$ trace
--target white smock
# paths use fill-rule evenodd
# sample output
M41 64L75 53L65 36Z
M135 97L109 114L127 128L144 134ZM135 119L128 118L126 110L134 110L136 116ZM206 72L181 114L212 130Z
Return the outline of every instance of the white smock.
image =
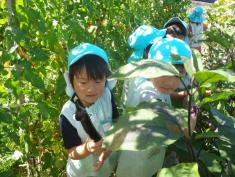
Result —
M190 39L190 47L200 47L202 43L203 37L203 23L191 23L190 26L191 24L192 33L192 37Z
M154 100L158 100L162 102L166 103L169 105L171 105L171 99L169 94L165 94L158 91L154 86L152 82L144 78L134 78L136 79L129 80L124 82L123 93L122 97L125 105L129 107L135 107L140 103L146 101Z
M112 113L111 94L109 84L107 84L102 95L94 104L89 107L85 108L90 117L91 121L96 129L100 134L103 137L108 130L112 123ZM96 173L94 170L94 163L98 160L98 156L94 155L90 155L83 159L79 160L75 160L68 158L66 168L67 176L72 177L84 177L93 176L108 177L111 173L113 168L108 158L105 162L101 169ZM64 104L61 113L64 115L74 128L76 128L78 134L81 140L84 144L88 137L89 137L83 128L81 123L75 119L76 105L70 100ZM69 81L68 77L68 73L65 73L64 75L67 85L66 92L70 97L75 93Z

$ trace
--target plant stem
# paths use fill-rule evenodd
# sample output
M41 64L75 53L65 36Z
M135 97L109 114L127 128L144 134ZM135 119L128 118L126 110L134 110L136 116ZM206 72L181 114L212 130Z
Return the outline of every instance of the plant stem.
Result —
M191 79L190 86L190 90L187 87L183 81L181 77L180 79L186 90L188 95L189 95L188 111L188 131L189 137L187 138L186 136L185 139L186 145L188 150L192 157L193 161L197 161L197 159L195 155L191 141L192 141L191 138L192 135L191 130L191 118L190 120L191 115L192 99L192 95L190 91L191 91L192 91L192 87L194 80L194 78Z

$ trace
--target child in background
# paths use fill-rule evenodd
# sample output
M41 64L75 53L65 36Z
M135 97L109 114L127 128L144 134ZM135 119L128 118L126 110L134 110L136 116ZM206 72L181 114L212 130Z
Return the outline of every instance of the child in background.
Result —
M153 42L160 39L165 36L166 32L166 29L159 30L149 25L144 25L140 26L129 36L128 41L129 46L134 49L133 53L131 55L128 59L128 63L135 61L138 61L142 59L147 59L149 50ZM124 82L122 100L123 98L124 104L135 106L131 103L136 102L130 98L136 98L131 94L136 92L134 91L139 83L140 81L141 83L142 78L135 78L137 79L129 80Z
M188 31L190 39L190 43L189 43L191 48L195 48L196 49L200 52L201 52L201 48L203 37L203 33L207 28L205 24L202 22L204 22L204 18L203 15L204 11L202 7L195 7L190 15L188 16L189 20L189 26Z
M183 41L186 40L187 34L187 24L178 17L173 17L171 18L165 23L163 27L167 29L166 33L166 37L170 37L169 36L183 40Z
M130 94L134 96L128 98L132 100L127 100L127 103L132 103L126 106L138 106L141 102L148 101L157 100L171 105L171 101L170 94L179 86L181 82L179 78L174 76L163 76L161 77L153 78L149 80L144 78L140 80L135 90L131 90L135 92ZM120 159L123 163L118 164L116 174L119 177L125 176L132 177L150 177L158 170L162 167L164 160L165 152L165 148L160 148L157 154L153 155L149 159L149 150L138 151L138 152L131 154L129 152L128 156L135 164L133 165L125 164L125 159L128 152L124 152L120 154ZM155 59L164 62L173 64L177 68L178 68L181 74L185 74L186 72L183 66L183 57L187 60L191 60L191 51L189 47L186 43L181 40L173 38L163 38L152 45L149 52L149 58ZM193 130L195 123L193 121L191 130ZM188 130L184 130L187 135ZM173 58L176 56L177 54L177 59Z
M167 29L165 38L166 37L170 37L177 38L184 41L184 42L189 43L189 40L187 32L188 27L186 23L178 17L172 17L164 24L164 28L166 28ZM171 99L177 102L186 103L187 103L186 98L185 96L187 95L186 91L183 91L185 86L181 83L177 90L171 93ZM185 85L188 86L190 83L190 79L189 75L185 74L184 75L183 80Z
M131 90L135 93L129 93L133 96L128 98L126 101L126 106L134 107L138 105L140 102L152 99L160 100L170 105L171 105L171 101L170 94L174 92L176 88L180 86L181 83L179 79L180 78L164 76L166 77L162 77L150 80L143 78L139 79L135 89ZM182 57L186 58L190 61L191 67L193 67L191 51L188 45L184 41L174 38L162 38L162 39L154 43L150 49L149 54L149 58L158 60L173 64L180 72L183 77L186 73L184 66ZM172 56L176 56L180 58L173 60Z
M83 43L72 49L69 54L68 63L69 72L64 74L67 85L66 92L70 98L63 106L60 116L60 126L63 139L64 145L68 153L68 158L66 170L69 177L75 177L79 176L81 177L96 176L109 177L113 169L108 157L108 159L106 159L110 153L102 148L102 138L109 129L113 122L117 120L118 116L117 108L115 104L114 98L111 92L112 88L106 79L111 73L109 66L109 63L107 55L104 50L94 45L87 43Z
M141 26L140 26L129 36L128 41L129 46L133 49L134 49L134 51L128 59L128 63L130 63L132 61L138 61L141 59L147 59L148 57L148 52L154 40L160 39L165 36L166 32L166 29L158 30L158 29L148 25L143 25Z

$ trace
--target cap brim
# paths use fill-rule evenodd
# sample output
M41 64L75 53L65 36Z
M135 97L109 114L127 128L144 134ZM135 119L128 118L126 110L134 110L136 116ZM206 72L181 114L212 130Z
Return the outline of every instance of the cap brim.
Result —
M182 24L185 28L186 30L187 28L187 24L179 18L177 17L173 17L171 18L165 23L163 27L166 28L167 25L174 22Z
M167 29L162 29L157 31L159 31L159 34L157 38L164 37L166 34Z

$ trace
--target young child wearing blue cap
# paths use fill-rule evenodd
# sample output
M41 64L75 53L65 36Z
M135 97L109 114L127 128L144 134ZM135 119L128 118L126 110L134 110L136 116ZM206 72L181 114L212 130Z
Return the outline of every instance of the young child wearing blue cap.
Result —
M102 148L102 138L110 128L113 122L117 121L118 115L117 108L111 90L114 86L107 79L111 72L109 66L108 56L104 50L94 45L87 43L83 43L69 51L68 64L68 71L64 75L67 84L66 91L67 94L70 98L63 106L60 116L60 124L61 132L65 148L67 149L68 154L67 167L66 165L67 176L72 177L80 176L82 177L93 176L109 177L113 169L108 157L111 153Z
M199 7L195 7L190 15L188 16L189 20L189 26L188 31L190 39L190 47L196 49L200 52L201 52L201 46L203 38L203 33L207 28L207 26L202 22L204 22L204 18L203 15L204 11L202 7L198 6Z
M136 78L132 83L131 90L124 90L124 92L128 93L124 100L124 104L127 106L133 107L137 106L140 102L151 99L155 99L160 100L171 105L171 94L175 95L175 91L178 87L183 89L183 85L179 79L174 77L161 77L163 78L158 78L150 80L143 78ZM183 77L183 81L185 82L185 85L188 85L189 80L186 76L186 71L183 64L183 58L188 58L190 65L190 67L194 68L193 64L191 51L189 46L183 41L179 39L173 38L162 38L161 40L155 41L151 47L149 52L148 57L152 59L155 59L172 64L178 69ZM179 57L181 59L175 60L171 59L171 55ZM182 98L186 97L186 92L180 93ZM130 88L125 88L128 89Z
M128 59L128 63L138 61L142 59L147 59L148 57L148 53L151 46L154 42L162 38L166 35L166 29L159 30L156 28L150 25L141 25L129 36L128 41L128 45L134 50L130 57ZM140 78L136 78L138 79L129 80L124 82L122 99L123 97L124 104L132 104L130 103L125 103L131 101L132 103L131 98L133 98L132 92L133 93L135 93L136 85L140 84L139 83L142 79Z
M126 99L126 105L132 107L138 106L141 102L148 101L153 101L155 100L167 103L169 105L171 105L171 99L170 94L174 92L176 88L178 88L181 83L180 78L173 76L161 76L163 77L151 78L153 79L137 78L135 81L135 89L130 91L131 96ZM126 152L121 153L119 161L121 161L124 163L118 164L116 174L121 177L121 176L126 174L129 177L150 177L158 170L162 167L164 161L165 153L165 148L160 148L158 153L154 155L149 158L149 151L147 150L137 152L133 154L129 154ZM149 51L149 58L172 64L177 68L182 75L186 73L183 64L186 60L191 60L192 54L189 46L183 41L179 39L173 38L163 38L153 43ZM125 160L126 156L136 162L135 165L129 166L131 165L125 164ZM192 131L195 125L195 122L192 122ZM186 128L184 131L187 135L188 131Z

